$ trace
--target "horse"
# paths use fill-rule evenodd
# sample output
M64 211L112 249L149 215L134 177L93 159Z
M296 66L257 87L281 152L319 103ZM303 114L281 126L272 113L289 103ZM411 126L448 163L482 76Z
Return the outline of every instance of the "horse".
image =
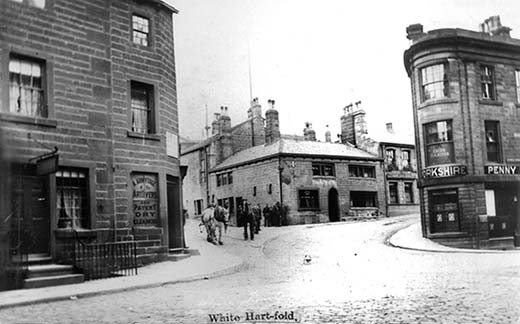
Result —
M214 211L214 216L213 218L215 227L218 231L218 244L222 245L223 244L222 239L222 230L227 231L227 226L229 219L229 212L227 208L220 206L216 206L215 210Z
M207 241L211 243L216 244L216 235L215 231L216 227L216 223L214 219L214 210L215 210L213 205L208 206L205 210L204 210L201 217L201 221L204 226L205 226L207 235Z

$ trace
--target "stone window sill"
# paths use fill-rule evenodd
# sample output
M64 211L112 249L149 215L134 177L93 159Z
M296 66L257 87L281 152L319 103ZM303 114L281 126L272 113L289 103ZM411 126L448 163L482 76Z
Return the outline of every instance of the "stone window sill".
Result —
M431 99L424 102L420 104L418 108L421 109L430 106L440 104L449 104L458 103L458 100L450 98L443 98L439 99Z
M55 232L56 238L65 239L79 238L81 239L92 238L96 238L97 236L97 231L88 229L71 229L59 228L61 229L57 229L53 232Z
M46 118L42 118L27 116L19 115L8 113L0 113L0 120L5 121L7 121L17 123L34 125L48 127L53 127L53 128L57 127L57 121L53 119Z
M503 106L503 102L495 100L485 99L479 99L479 104L484 105L499 106Z
M147 140L160 141L160 135L154 134L148 134L135 132L131 131L127 131L127 136L129 137L143 139Z

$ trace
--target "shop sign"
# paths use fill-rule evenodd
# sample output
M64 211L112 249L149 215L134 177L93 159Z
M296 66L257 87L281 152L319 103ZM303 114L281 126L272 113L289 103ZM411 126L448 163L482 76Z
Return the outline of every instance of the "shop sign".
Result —
M430 167L422 169L422 178L441 178L445 177L458 176L467 175L467 167L464 165L446 165L442 166Z
M434 165L447 164L454 162L453 143L444 143L432 144L428 145L427 149L428 161L430 165Z
M151 174L132 174L133 194L132 200L134 217L133 218L133 224L137 226L155 226L159 225L158 208L158 190L157 175Z
M484 170L485 174L498 174L505 175L520 174L520 168L519 166L509 165L485 165Z

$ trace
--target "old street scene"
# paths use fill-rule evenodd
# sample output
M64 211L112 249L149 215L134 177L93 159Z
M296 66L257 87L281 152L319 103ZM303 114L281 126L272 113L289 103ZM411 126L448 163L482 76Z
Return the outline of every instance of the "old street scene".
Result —
M319 3L302 0L259 1L159 0L0 0L0 281L0 323L520 323L520 62L519 5L515 1L438 3L418 1L355 3L335 0Z

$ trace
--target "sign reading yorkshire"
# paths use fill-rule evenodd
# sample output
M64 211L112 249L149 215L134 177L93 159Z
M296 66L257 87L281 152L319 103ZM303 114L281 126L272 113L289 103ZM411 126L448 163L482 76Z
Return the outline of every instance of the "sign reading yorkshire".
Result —
M467 175L467 167L464 165L445 165L439 166L430 167L423 169L421 173L423 178L440 178L445 177L458 176Z
M154 226L159 225L158 210L158 194L157 175L149 174L132 174L133 193L132 195L133 211L134 215L133 220L133 224L137 226Z
M520 174L520 167L515 165L486 165L485 167L484 165L484 170L485 174L494 174L509 175Z

